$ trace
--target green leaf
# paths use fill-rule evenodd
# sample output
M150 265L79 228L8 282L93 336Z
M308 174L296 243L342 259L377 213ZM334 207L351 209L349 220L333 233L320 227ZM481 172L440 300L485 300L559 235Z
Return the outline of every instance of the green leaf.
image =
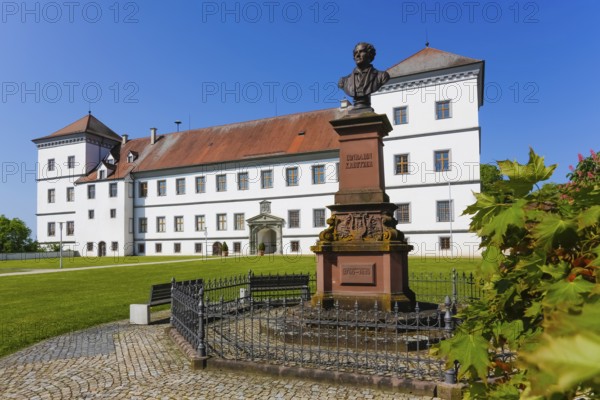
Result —
M499 248L501 248L504 236L509 226L513 225L517 227L523 227L525 222L525 216L523 207L527 202L523 199L519 199L515 203L506 205L497 205L494 210L494 217L488 221L481 229L481 236L490 236L491 240L491 244L495 245Z
M507 340L511 349L516 350L517 348L517 342L524 329L523 322L522 320L516 320L509 322L503 321L505 322L496 321L493 326L492 330L497 342L499 342L503 339Z
M520 399L520 393L518 389L514 385L510 383L505 383L497 386L494 390L489 393L489 399L508 400L516 400Z
M579 276L571 282L565 280L561 280L553 284L548 288L546 296L543 302L545 306L555 306L568 307L580 305L584 300L584 294L586 295L590 293L594 287L593 283L587 281L580 276Z
M542 393L549 395L553 393L565 393L575 389L583 382L590 380L600 375L600 336L596 333L585 331L570 336L557 338L545 335L541 346L534 352L520 355L527 364L535 366L544 374L553 377L553 385L541 387L537 385L532 386L535 392Z
M579 230L581 230L599 223L600 221L600 205L595 205L587 209L582 211L579 215L577 219L578 225Z
M488 351L489 341L478 334L471 334L463 332L458 332L455 336L440 343L440 352L447 357L448 363L452 363L455 360L459 361L461 367L459 370L459 379L466 376L468 377L485 379L489 368L491 364L488 357Z
M507 160L498 162L501 173L509 178L509 182L497 182L498 187L504 185L507 189L512 189L516 197L520 197L525 195L530 192L536 183L549 179L557 165L546 167L544 163L544 158L539 156L530 148L528 163L524 165L517 162Z
M557 243L563 240L568 241L572 241L576 234L575 232L577 227L575 221L562 219L559 215L553 214L546 214L544 218L533 228L532 232L537 245L547 251L551 249L555 243Z

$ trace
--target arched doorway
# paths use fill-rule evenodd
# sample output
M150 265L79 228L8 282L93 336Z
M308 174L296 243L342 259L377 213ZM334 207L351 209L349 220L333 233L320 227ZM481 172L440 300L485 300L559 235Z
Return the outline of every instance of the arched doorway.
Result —
M101 257L106 256L106 243L103 241L102 241L98 243L98 257Z
M213 256L217 256L221 255L222 251L222 245L221 243L217 241L218 242L214 242L212 248L212 254Z
M260 230L257 234L258 243L265 243L265 254L274 254L277 250L277 236L276 232L272 229L268 228L265 228Z

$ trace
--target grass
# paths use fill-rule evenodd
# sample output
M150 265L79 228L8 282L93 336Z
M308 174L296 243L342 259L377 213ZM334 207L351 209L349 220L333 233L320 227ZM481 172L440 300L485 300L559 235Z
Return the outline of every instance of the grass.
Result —
M89 267L122 264L131 264L151 262L157 262L192 259L203 259L203 257L193 256L149 256L145 257L135 256L119 257L67 257L63 258L63 269ZM18 260L10 260L0 261L0 273L17 272L44 269L59 269L59 258L50 258L48 259Z
M139 265L124 267L71 271L58 273L0 277L0 357L50 337L87 328L111 321L127 319L129 315L129 304L147 302L150 285L167 282L173 277L179 280L198 278L209 279L247 273L250 268L257 273L315 273L315 256L291 257L266 257L232 257L165 264L143 265L144 262L173 261L186 257L137 257ZM460 259L452 262L442 260L411 258L409 262L409 272L428 271L435 272L448 271L452 268L462 271L473 270L477 261ZM85 267L82 259L72 263ZM103 259L104 265L115 263ZM23 269L31 269L27 262Z

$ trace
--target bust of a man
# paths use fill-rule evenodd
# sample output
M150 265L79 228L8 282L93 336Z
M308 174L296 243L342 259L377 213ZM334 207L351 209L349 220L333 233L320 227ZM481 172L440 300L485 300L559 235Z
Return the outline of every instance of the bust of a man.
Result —
M356 67L350 75L340 78L338 85L339 88L343 89L346 94L354 99L353 111L355 110L359 112L372 111L370 98L372 94L381 88L390 78L388 73L384 71L378 71L371 64L375 57L376 53L374 46L368 43L360 42L354 47L353 56L356 63Z

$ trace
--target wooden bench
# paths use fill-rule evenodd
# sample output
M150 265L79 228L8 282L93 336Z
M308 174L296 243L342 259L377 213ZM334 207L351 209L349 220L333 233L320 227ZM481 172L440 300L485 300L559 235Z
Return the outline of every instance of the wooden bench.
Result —
M292 275L251 275L249 278L249 294L251 298L268 298L285 297L285 295L277 294L277 292L290 292L290 294L295 294L299 292L301 299L305 301L310 300L309 278L309 274L294 274Z
M171 303L171 283L165 283L161 284L156 284L151 286L149 300L147 304L130 304L130 324L148 325L150 322L150 307L155 306L162 305Z

